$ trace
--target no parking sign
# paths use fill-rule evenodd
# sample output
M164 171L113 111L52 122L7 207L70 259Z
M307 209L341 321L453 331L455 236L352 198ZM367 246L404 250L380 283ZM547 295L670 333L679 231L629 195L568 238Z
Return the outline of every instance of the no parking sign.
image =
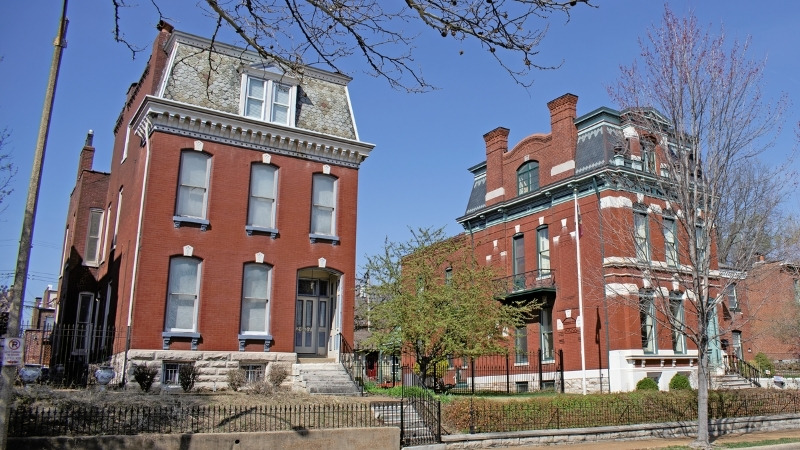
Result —
M21 364L23 357L23 340L20 338L5 338L2 365L4 366L8 365L17 366Z

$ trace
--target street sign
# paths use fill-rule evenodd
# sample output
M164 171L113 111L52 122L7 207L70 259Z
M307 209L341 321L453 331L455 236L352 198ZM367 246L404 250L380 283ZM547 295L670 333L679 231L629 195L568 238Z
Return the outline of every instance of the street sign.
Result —
M23 340L20 338L5 338L2 366L7 366L5 365L16 366L21 365L23 357Z

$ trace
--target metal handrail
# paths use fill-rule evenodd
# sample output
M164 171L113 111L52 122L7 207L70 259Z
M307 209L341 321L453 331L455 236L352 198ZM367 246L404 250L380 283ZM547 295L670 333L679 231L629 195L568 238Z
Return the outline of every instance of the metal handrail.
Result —
M726 365L726 373L732 374L736 374L748 380L753 385L757 387L762 387L758 379L762 377L761 370L752 365L746 361L739 358L736 354L731 355L727 355L728 362Z
M351 380L357 387L359 391L359 395L363 395L364 389L362 377L356 375L357 371L360 375L359 362L353 349L342 334L340 332L338 335L340 341L339 354L339 360L345 370L348 374Z
M525 291L543 288L555 288L555 271L551 269L538 269L496 279L494 281L497 286L498 291L503 294L512 294Z

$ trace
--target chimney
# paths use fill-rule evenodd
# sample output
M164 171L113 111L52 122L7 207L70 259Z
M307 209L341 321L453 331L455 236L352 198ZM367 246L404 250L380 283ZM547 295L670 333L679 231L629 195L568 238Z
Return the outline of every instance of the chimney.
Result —
M85 144L83 148L80 153L78 171L77 178L80 179L81 174L85 171L92 171L93 160L95 149L93 146L93 131L89 130L86 139Z
M576 95L567 93L547 103L550 113L551 121L552 151L557 156L554 160L555 165L567 162L571 160L574 161L577 144L577 130L574 121L577 116L576 109L578 98Z
M508 150L508 141L509 129L501 127L499 127L483 135L486 147L486 193L485 204L488 206L503 201L505 197L503 182L503 156Z

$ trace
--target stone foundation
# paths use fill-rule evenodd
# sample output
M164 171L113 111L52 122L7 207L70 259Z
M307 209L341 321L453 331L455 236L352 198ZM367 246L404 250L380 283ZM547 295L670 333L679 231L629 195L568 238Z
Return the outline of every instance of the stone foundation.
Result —
M251 352L180 351L164 350L130 350L128 354L127 375L125 379L127 389L139 389L138 385L133 378L133 370L135 366L145 364L158 369L158 373L151 389L180 389L180 386L162 386L163 374L163 364L171 362L182 362L193 363L198 372L198 376L195 386L195 390L206 391L214 391L228 389L228 372L237 369L246 364L266 364L265 379L273 365L281 365L285 367L288 373L292 374L292 365L298 361L296 353L267 352L263 353ZM124 364L125 353L118 353L112 357L111 362L116 374L110 385L121 383ZM282 385L289 387L294 383L289 375Z

